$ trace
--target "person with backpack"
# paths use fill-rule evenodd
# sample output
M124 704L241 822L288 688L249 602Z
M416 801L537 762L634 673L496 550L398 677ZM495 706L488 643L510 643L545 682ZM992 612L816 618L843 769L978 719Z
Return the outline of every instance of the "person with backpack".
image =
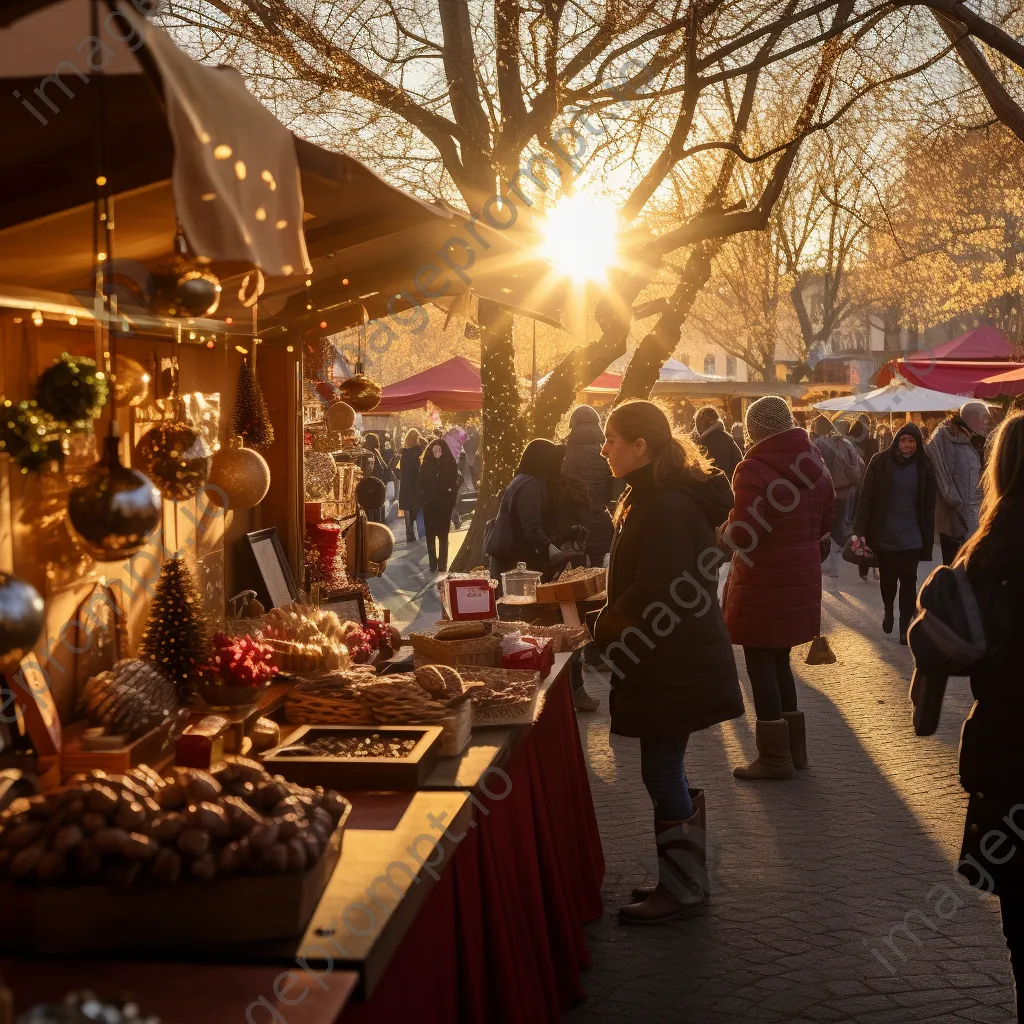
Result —
M984 440L989 431L988 409L983 402L965 402L957 414L951 416L936 428L927 442L926 449L935 474L938 492L936 523L944 564L951 565L959 548L978 528L981 494L981 478L984 461Z
M607 462L600 453L606 438L597 412L592 406L580 405L573 410L569 422L570 429L566 441L566 453L561 468L562 477L578 477L589 491L593 511L584 524L588 531L586 554L592 566L602 566L611 546L613 532L609 509L612 500L613 478Z
M724 521L732 505L732 492L723 472L713 468L691 439L674 434L666 414L652 401L631 401L616 407L607 421L603 452L615 477L629 484L617 507L605 605L595 621L594 639L611 674L611 733L639 739L641 777L652 801L659 881L655 889L633 889L633 902L619 909L620 923L632 925L658 924L686 916L704 908L710 891L706 860L706 821L703 791L691 788L683 764L691 734L743 715L743 701L731 646L716 596L714 570L708 576L706 555L715 553L715 527Z
M832 545L821 570L827 577L838 578L842 557L842 551L851 532L853 513L850 506L856 503L858 490L864 478L865 464L852 441L833 425L825 415L819 415L811 427L811 440L821 456L832 478L835 494L835 514L832 526Z
M822 543L828 543L835 505L832 479L806 431L796 425L789 404L780 396L765 396L750 404L746 416L746 431L750 444L732 479L736 502L720 534L722 549L734 552L723 595L724 617L733 643L742 646L755 703L757 756L750 764L734 768L735 777L745 780L790 779L798 768L807 768L806 726L790 664L791 648L812 641L820 632L822 585L820 568Z
M882 630L891 635L894 625L894 605L899 594L899 643L907 644L906 633L914 613L917 594L917 569L919 561L931 559L933 545L936 491L933 470L925 453L922 434L916 423L907 423L898 430L891 444L873 457L867 469L857 506L853 530L854 535L862 539L878 561L881 594L884 608Z
M969 674L974 703L962 730L959 757L959 779L969 798L958 870L978 890L996 895L1000 900L1002 923L1016 988L1017 1022L1024 1022L1024 765L1024 690L1021 686L1019 639L1024 630L1024 414L1015 412L995 430L984 479L979 525L957 554L952 567L939 566L921 588L920 611L910 630L910 646L916 665L912 697L915 702L915 730L920 736L935 733L946 675Z
M497 518L488 524L484 550L490 561L491 578L500 580L501 573L515 568L522 561L532 570L548 573L558 558L559 520L559 487L566 447L544 438L534 438L525 448L514 477L501 496Z

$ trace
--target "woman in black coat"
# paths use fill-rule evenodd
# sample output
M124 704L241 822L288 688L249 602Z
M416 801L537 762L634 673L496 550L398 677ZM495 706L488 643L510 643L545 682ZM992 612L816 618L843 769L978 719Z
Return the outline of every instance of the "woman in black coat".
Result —
M1010 416L997 430L985 476L979 528L959 553L956 564L963 564L981 610L988 651L983 661L971 672L970 683L975 702L961 733L959 772L962 787L970 793L959 870L978 890L996 894L1000 898L1003 926L1017 990L1017 1021L1024 1021L1024 836L1024 688L1021 684L1020 638L1024 633L1024 436L1024 413Z
M406 433L402 450L399 459L399 479L400 483L398 504L404 515L407 542L411 543L416 540L415 526L422 504L420 477L421 462L424 448L419 432L414 427ZM421 527L421 535L425 532Z
M601 566L610 549L612 537L612 524L608 509L612 501L613 478L607 462L600 453L605 439L598 413L592 406L581 405L574 410L570 417L565 456L561 468L562 476L575 476L583 481L588 489L593 511L584 524L587 530L586 554L592 566Z
M456 503L458 491L458 468L447 442L439 439L431 442L425 449L422 457L419 478L430 571L447 572L449 530L452 513Z
M906 633L916 609L918 561L931 559L934 536L934 517L936 490L933 470L925 452L921 432L915 424L909 422L898 430L889 447L879 452L870 461L862 484L853 525L853 535L863 538L877 559L884 610L882 628L885 633L891 633L894 625L894 605L899 591L899 637L901 645L907 643Z
M660 882L654 890L633 890L636 902L620 910L620 921L633 924L659 923L695 911L706 903L709 887L706 868L703 793L689 789L682 762L690 733L742 716L744 710L731 643L717 599L717 566L723 560L715 542L715 528L727 518L734 499L725 475L711 467L691 440L673 437L668 419L656 404L641 401L619 405L607 422L604 452L614 475L629 484L616 512L607 589L608 600L595 625L595 641L612 673L611 730L615 734L640 738L641 773L654 807Z

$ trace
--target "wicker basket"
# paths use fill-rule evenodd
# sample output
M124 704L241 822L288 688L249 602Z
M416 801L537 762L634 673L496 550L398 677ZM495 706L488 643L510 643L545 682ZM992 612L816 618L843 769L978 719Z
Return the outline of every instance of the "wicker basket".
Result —
M437 639L428 633L410 633L409 640L414 650L414 663L416 667L431 664L440 664L452 666L460 666L495 667L501 664L500 637L492 635L474 639L445 641Z
M563 624L542 625L519 622L499 622L494 625L495 632L502 637L515 632L540 638L549 637L554 640L554 653L569 653L586 645L592 638L586 625L574 626Z
M532 684L530 692L535 692L540 682L540 673L536 671L516 669L496 668L482 668L462 672L466 684L477 682L483 683L488 690L501 691L507 688L511 683L521 683Z

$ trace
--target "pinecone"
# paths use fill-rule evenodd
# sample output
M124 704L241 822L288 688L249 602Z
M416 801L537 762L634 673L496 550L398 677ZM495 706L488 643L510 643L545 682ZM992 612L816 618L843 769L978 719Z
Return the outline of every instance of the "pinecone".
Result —
M116 663L114 668L91 678L86 684L79 700L79 708L91 726L102 727L110 734L135 739L161 724L175 713L179 706L174 684L165 673L150 663L137 659L125 659Z

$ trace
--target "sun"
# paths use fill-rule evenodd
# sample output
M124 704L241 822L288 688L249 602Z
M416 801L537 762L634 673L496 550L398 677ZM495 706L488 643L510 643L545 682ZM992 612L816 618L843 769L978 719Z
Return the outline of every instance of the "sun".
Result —
M582 194L576 194L563 198L547 212L542 253L552 264L555 270L579 283L605 281L608 271L617 259L618 221L615 207Z

